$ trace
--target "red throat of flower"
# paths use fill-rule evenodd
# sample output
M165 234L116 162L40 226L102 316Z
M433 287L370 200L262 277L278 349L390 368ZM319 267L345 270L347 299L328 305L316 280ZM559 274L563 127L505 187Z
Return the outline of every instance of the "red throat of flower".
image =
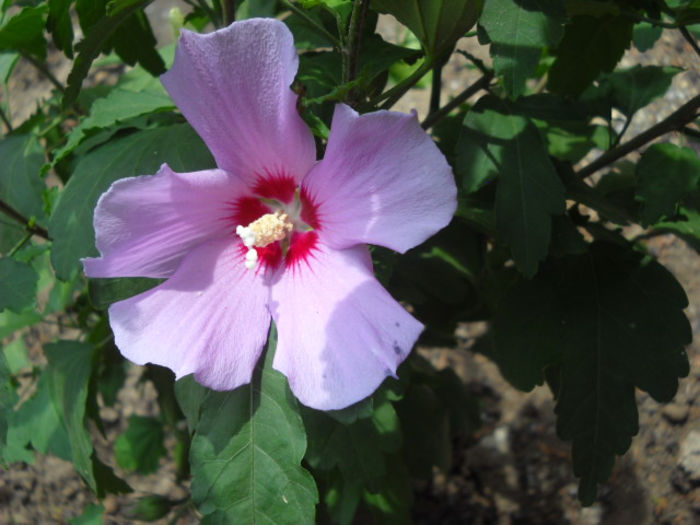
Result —
M231 219L235 228L235 232L241 239L245 265L249 270L264 269L274 269L283 264L290 269L303 262L307 262L316 248L320 226L318 215L318 206L303 188L299 188L292 177L284 174L268 174L258 178L253 188L253 195L239 198L232 204L233 212Z

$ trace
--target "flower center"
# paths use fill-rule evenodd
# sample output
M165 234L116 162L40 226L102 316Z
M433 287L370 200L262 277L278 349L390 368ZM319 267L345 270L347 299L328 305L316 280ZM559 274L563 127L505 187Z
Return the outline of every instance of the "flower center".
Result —
M318 204L312 196L290 176L285 173L266 172L259 176L251 188L251 194L239 197L230 203L230 215L226 219L231 221L232 229L242 241L240 247L244 264L248 269L265 268L274 269L282 265L286 268L294 271L298 265L304 262L308 263L318 248L319 233L322 229L322 219Z
M274 213L269 213L265 214L254 221L247 226L238 225L236 229L236 233L242 240L244 245L249 248L245 258L245 264L248 269L254 269L257 264L258 258L256 247L263 248L274 242L281 241L290 234L294 228L293 224L290 220L288 214L277 209Z

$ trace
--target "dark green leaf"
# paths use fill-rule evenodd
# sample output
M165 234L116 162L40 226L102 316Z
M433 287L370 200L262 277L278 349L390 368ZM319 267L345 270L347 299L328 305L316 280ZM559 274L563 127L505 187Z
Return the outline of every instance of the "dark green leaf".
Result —
M81 515L67 521L72 525L103 525L103 515L105 510L104 506L96 504L90 504L85 509Z
M563 2L556 0L490 0L485 3L484 10L479 22L486 31L491 42L490 52L494 62L494 67L497 75L502 76L505 89L511 97L516 98L524 92L526 80L534 75L544 48L556 47L563 34L563 24L566 18Z
M274 342L274 335L269 346L264 367L256 369L251 385L244 385L231 392L216 392L204 389L204 396L197 396L202 400L191 446L192 498L205 516L204 523L255 523L286 524L313 523L315 506L318 497L313 479L300 465L306 449L306 437L296 401L290 391L285 378L271 367ZM180 403L192 405L191 400L182 399L191 390L191 386L181 389L178 382L176 389ZM195 410L182 408L189 418L195 415Z
M388 474L377 492L372 492L365 490L363 498L365 503L370 509L376 523L380 523L384 525L404 525L412 523L411 509L413 501L413 488L410 474L406 466L399 456L389 456L389 462L387 468Z
M525 275L532 276L536 272L538 263L547 255L551 230L551 216L564 212L564 189L550 160L536 128L530 120L522 116L511 114L506 103L490 96L483 98L466 116L458 145L457 164L456 168L458 176L462 177L464 189L473 191L498 175L495 209L497 236L511 248L511 252L517 266Z
M141 131L114 141L89 153L80 160L55 209L49 225L50 232L54 242L51 256L53 265L59 278L66 280L78 269L79 258L95 254L92 222L93 210L99 196L116 180L124 177L155 173L162 163L167 163L174 171L192 171L209 168L214 164L210 154L201 140L187 124Z
M634 22L630 18L622 16L608 16L599 18L591 16L577 16L566 26L564 35L558 47L557 57L549 73L548 87L554 92L569 95L577 95L589 86L602 72L611 72L630 44Z
M683 70L675 67L647 66L636 66L628 69L616 71L607 76L607 80L611 85L615 105L628 116L630 116L656 99L662 97L668 89L674 76Z
M2 161L0 165L0 199L7 203L27 218L34 217L40 220L44 218L42 191L45 186L39 175L44 162L43 151L35 138L29 135L14 135L0 141L0 157Z
M96 484L96 496L101 500L107 493L120 494L124 494L132 491L131 487L123 480L115 475L113 469L100 461L95 452L92 453L92 468Z
M160 458L167 454L163 444L164 436L163 423L157 419L150 417L130 416L128 430L117 438L114 451L117 462L122 468L145 474L155 472L158 468Z
M80 16L80 22L86 36L76 47L79 51L68 78L68 82L63 101L64 106L71 106L75 101L92 63L100 53L115 47L117 52L124 60L132 65L138 60L146 69L163 72L164 68L162 60L153 47L154 42L152 33L145 17L139 10L152 0L143 0L130 6L111 16L106 14L104 4L95 2L82 2L78 4L78 12ZM137 46L136 50L131 46ZM120 25L122 29L119 33Z
M4 456L7 441L8 427L8 419L17 400L17 397L10 373L4 353L0 352L0 457Z
M0 50L18 51L35 56L42 61L46 56L46 42L43 36L47 10L46 3L35 7L25 7L18 13L6 20L0 27Z
M50 393L54 404L62 420L69 437L72 458L76 470L95 492L98 488L93 472L92 458L93 448L91 438L86 426L85 416L89 381L92 368L92 361L94 349L90 344L73 341L60 341L45 346L44 350L49 364L47 369Z
M34 305L38 279L38 274L31 265L13 259L8 257L0 257L0 311L8 308L18 313L25 308L33 304Z
M89 297L92 304L95 308L103 310L108 308L112 303L123 300L148 290L162 283L164 279L142 278L112 278L108 279L90 279L88 282Z
M165 497L153 494L141 498L134 504L127 509L125 513L128 518L136 520L149 522L158 520L166 516L170 511L178 502L173 501Z
M465 34L476 22L482 7L482 0L372 0L371 6L379 12L392 14L403 24L407 26L420 40L427 54L436 57L447 51L451 50L457 40Z
M684 197L691 192L700 189L700 157L691 149L666 143L653 145L645 151L636 167L636 175L638 179L637 196L643 202L642 219L642 224L646 226L653 224L663 218L675 215L677 206Z
M633 41L636 48L641 52L647 51L653 47L656 42L661 36L663 28L659 26L655 26L647 22L642 22L635 25L633 36Z
M57 48L63 51L69 58L73 57L72 47L74 34L73 33L70 10L73 0L48 0L49 12L46 25L47 29L52 35L53 41Z
M700 253L700 213L696 210L688 208L681 208L677 217L673 220L664 221L654 225L654 229L671 232L684 240L694 249Z
M515 287L501 303L503 309L494 322L495 357L507 378L520 388L529 389L544 381L544 369L549 365L560 365L557 430L562 439L573 440L574 472L581 478L580 497L584 504L591 504L595 497L597 484L609 477L615 456L625 452L638 428L635 387L648 391L655 400L668 402L676 392L679 377L688 375L688 361L683 347L693 339L690 326L682 310L688 305L684 292L672 275L660 265L628 247L610 243L596 242L590 246L590 252L560 259L545 273Z

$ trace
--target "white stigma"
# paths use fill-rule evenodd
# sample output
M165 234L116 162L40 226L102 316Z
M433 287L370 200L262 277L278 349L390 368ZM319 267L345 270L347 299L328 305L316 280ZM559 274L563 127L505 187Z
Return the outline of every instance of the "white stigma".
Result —
M264 247L274 242L283 240L293 229L293 224L290 222L289 217L286 213L279 211L273 213L265 214L247 226L238 225L236 228L236 233L241 239L244 245L249 249L246 254L245 259L245 267L252 270L256 267L258 259L258 254L255 247Z

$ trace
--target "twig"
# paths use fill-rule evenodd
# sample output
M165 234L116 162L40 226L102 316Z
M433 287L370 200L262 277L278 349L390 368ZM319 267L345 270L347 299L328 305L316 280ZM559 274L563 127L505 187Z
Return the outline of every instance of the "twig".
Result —
M700 95L696 95L685 104L678 109L663 120L622 145L613 148L604 153L597 159L581 169L576 173L582 178L586 178L604 167L609 165L658 137L672 131L681 130L689 123L699 116L697 110L700 105Z
M235 21L236 17L236 0L222 0L221 4L224 26L228 26Z
M7 215L23 225L26 231L43 238L47 240L51 240L47 230L34 224L20 213L2 200L0 198L0 212L1 212Z
M65 87L51 72L45 64L39 61L29 54L24 52L20 55L29 62L51 82L61 93L65 92Z
M698 56L700 57L700 48L697 42L694 37L693 37L685 26L682 26L678 28L680 32L685 39L690 45Z
M361 47L361 36L368 10L369 4L369 0L354 0L353 8L349 24L346 54L343 54L343 60L347 62L344 73L343 83L349 83L357 77L359 65L359 58Z
M493 76L493 74L489 72L468 87L441 108L429 114L421 124L424 129L428 129L434 125L467 100L473 95L482 89L487 88Z
M405 93L421 80L421 78L431 70L433 63L427 56L424 61L414 72L392 88L375 98L371 104L375 105L384 100L385 102L381 105L380 109L388 109L394 105Z

